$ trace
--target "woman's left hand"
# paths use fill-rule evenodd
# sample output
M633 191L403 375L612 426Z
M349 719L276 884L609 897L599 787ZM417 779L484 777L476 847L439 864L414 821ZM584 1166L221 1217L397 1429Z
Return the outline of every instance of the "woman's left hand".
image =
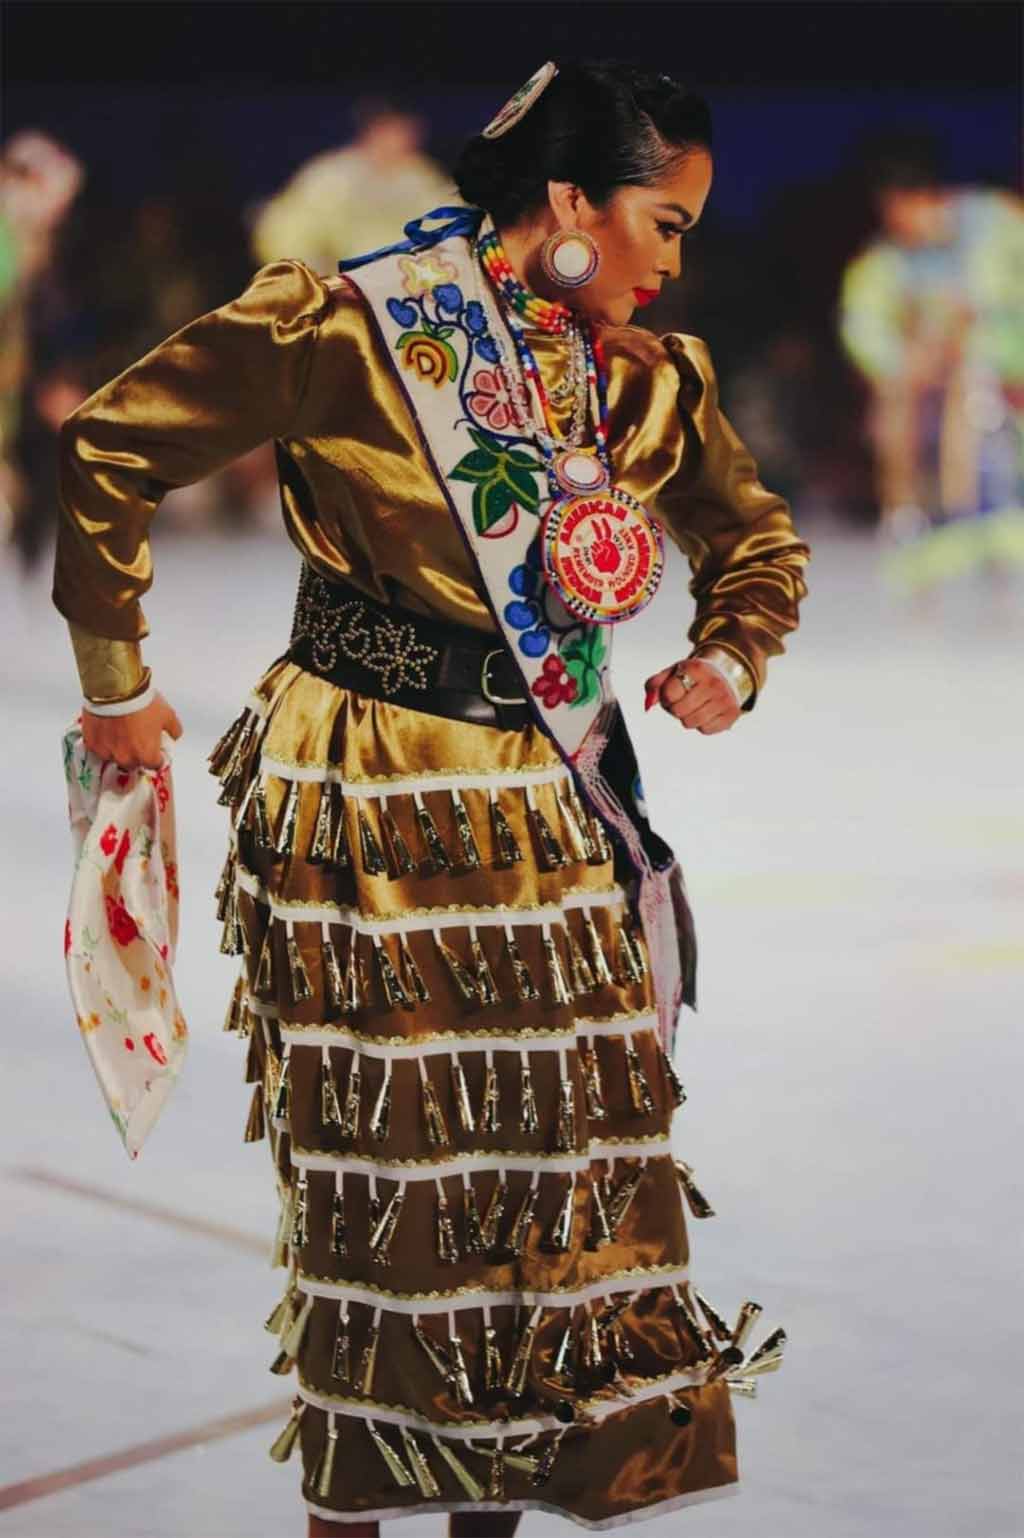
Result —
M709 735L728 730L742 713L735 694L719 671L696 657L676 663L646 680L645 710L658 702L685 727ZM688 688L684 678L691 682Z

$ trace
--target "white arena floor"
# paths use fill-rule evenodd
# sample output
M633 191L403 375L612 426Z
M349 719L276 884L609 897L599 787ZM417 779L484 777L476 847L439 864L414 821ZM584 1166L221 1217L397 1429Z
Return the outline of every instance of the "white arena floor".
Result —
M690 609L683 563L673 562L658 602L621 640L616 678L637 738L654 820L683 857L702 939L701 1013L682 1022L678 1061L689 1091L678 1140L720 1216L693 1227L696 1277L727 1313L750 1295L790 1334L788 1362L752 1403L737 1403L743 1481L738 1496L647 1523L656 1538L1015 1538L1024 1531L1021 1479L1020 1225L1021 983L1024 978L1021 591L977 581L911 610L880 590L871 542L824 530L817 538L805 624L753 714L729 734L706 740L642 712L642 677L679 656ZM281 1288L265 1257L276 1214L266 1145L242 1145L247 1098L238 1043L220 1031L235 964L219 955L210 894L223 856L223 820L203 758L259 669L286 645L296 562L283 538L165 536L158 540L148 659L187 726L176 757L184 918L176 979L193 1035L184 1078L138 1163L131 1165L109 1123L69 1010L60 947L70 863L58 739L78 704L69 649L43 574L23 586L9 563L0 569L4 1045L0 1105L4 1302L0 1314L0 1538L304 1538L296 1465L274 1465L265 1452L283 1418L289 1384L271 1376L263 1320ZM442 1538L442 1520L417 1516L385 1527L396 1538ZM554 1517L526 1515L521 1538L557 1538L574 1530Z

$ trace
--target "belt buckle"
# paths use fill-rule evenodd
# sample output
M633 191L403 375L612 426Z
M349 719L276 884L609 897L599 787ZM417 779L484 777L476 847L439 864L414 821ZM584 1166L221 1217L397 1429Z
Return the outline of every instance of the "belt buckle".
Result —
M504 697L496 695L491 691L489 681L489 667L493 658L504 656L504 650L499 648L488 652L485 656L481 667L480 682L480 689L485 701L495 705L522 705L527 703L526 697Z

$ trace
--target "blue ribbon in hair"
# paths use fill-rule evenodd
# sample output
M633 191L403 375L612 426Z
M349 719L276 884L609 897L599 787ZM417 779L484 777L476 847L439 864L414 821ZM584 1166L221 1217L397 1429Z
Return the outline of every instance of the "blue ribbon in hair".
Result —
M448 239L461 236L470 238L476 235L484 217L483 209L460 206L443 206L410 221L404 226L405 240L369 253L338 262L338 271L344 273L386 256L428 249ZM423 226L429 221L443 221L438 228L428 231Z

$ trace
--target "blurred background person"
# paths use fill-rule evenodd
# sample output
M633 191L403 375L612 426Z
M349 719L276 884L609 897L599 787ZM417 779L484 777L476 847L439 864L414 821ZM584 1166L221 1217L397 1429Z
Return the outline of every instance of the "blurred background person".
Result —
M841 284L839 325L843 343L870 389L868 429L875 455L881 528L887 544L885 571L902 587L921 588L980 566L997 567L1024 562L1024 216L1020 202L999 190L942 185L932 147L926 140L891 141L879 158L875 180L879 234L846 267Z
M449 178L422 151L427 126L422 118L386 98L372 98L356 103L353 114L357 132L352 144L315 155L257 213L252 236L253 253L261 265L283 258L297 258L322 275L336 272L338 260L373 250L393 241L410 218L452 200L455 191Z

